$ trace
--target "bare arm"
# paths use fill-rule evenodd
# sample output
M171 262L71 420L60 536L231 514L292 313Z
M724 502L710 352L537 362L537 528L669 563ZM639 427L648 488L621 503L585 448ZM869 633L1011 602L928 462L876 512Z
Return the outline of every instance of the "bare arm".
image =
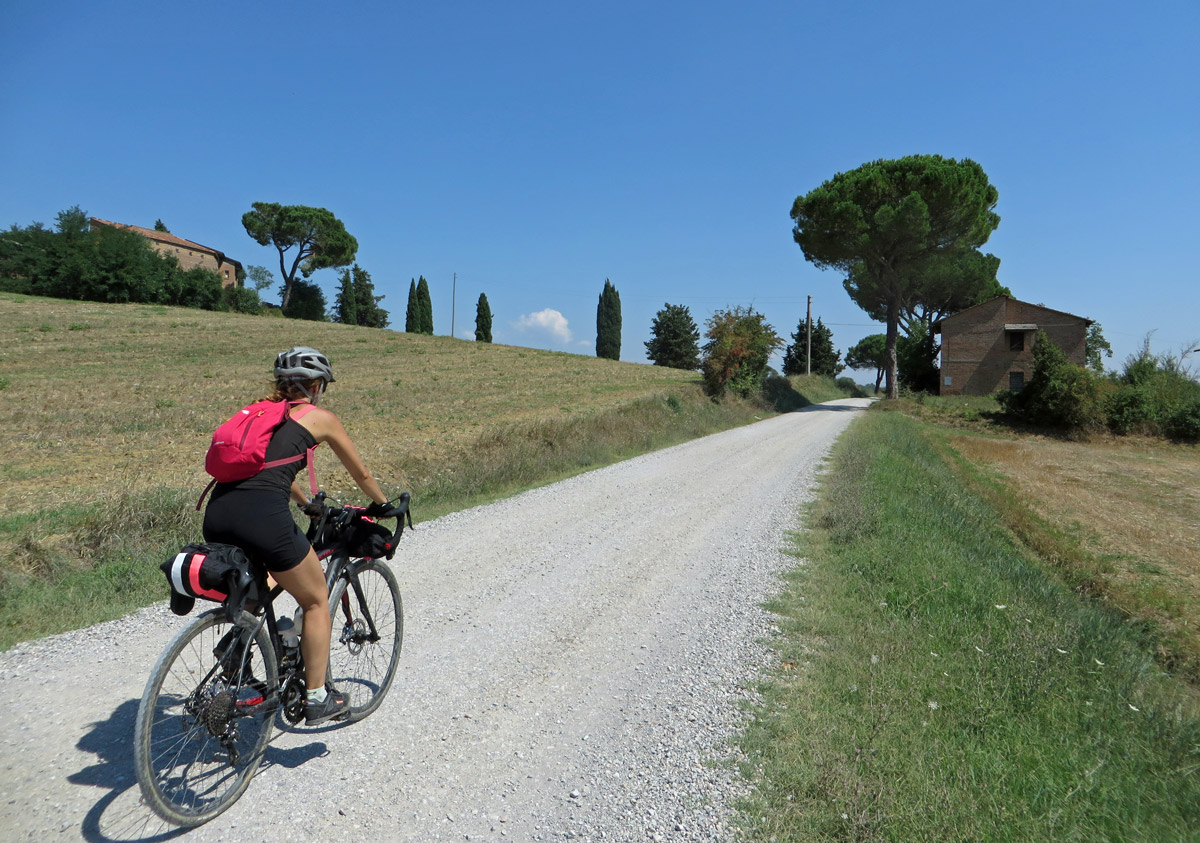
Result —
M358 487L375 503L385 503L387 498L376 480L365 466L354 445L337 416L324 408L317 408L296 420L312 434L318 443L326 442L338 457ZM303 498L299 502L307 501L307 497L298 484L294 483L292 489L293 500L298 489Z

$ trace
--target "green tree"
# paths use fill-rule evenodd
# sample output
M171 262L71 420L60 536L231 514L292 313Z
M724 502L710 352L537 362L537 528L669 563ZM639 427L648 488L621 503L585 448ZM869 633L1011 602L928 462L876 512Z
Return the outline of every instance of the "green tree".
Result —
M767 378L770 356L785 343L763 316L750 308L737 307L731 310L719 310L708 319L702 367L706 393L717 399L728 390L745 398L760 393Z
M597 323L596 356L600 358L619 360L620 355L622 320L620 299L618 291L607 278L597 306Z
M481 293L477 303L475 337L477 342L492 343L492 313L486 295Z
M995 277L1001 260L993 255L970 250L939 260L932 261L921 269L920 275L916 277L912 296L900 305L899 328L907 335L911 335L916 322L922 322L932 335L932 325L942 318L998 296L1013 297L1010 289L1000 283ZM843 285L854 301L862 299L870 303L873 299L863 291L872 284L864 265L858 265L849 271ZM864 308L873 320L886 323L887 311L885 305L877 301L872 309Z
M900 385L913 392L938 394L938 378L939 370L937 358L940 347L935 341L932 333L921 319L913 322L909 335L899 337L897 344L897 366Z
M811 370L813 374L835 377L844 368L840 353L835 350L832 339L832 331L824 325L819 316L816 323L812 328L812 361ZM783 365L783 375L803 375L808 373L808 317L799 322L796 332L791 335L793 342L786 347Z
M410 288L407 301L405 324L404 332L411 333L419 333L419 311L416 280L412 279L410 283Z
M313 321L327 321L325 295L317 284L306 280L297 278L293 283L292 295L288 305L282 308L283 315L289 318L301 319ZM281 285L280 296L284 296L284 289Z
M651 326L652 340L645 342L647 356L655 365L693 371L700 367L699 331L688 307L666 303L656 315Z
M24 228L14 224L6 231L0 233L0 289L12 292L43 295L52 295L44 290L36 291L51 273L57 259L56 234L38 221Z
M936 264L960 260L986 267L986 263L964 255L985 243L1000 221L994 210L999 194L977 162L927 155L872 162L836 176L795 201L791 213L794 224L793 236L806 258L820 268L836 268L847 274L847 289L854 301L868 313L883 313L886 326L886 397L897 396L896 348L902 311L907 303L919 300L931 276L944 278Z
M352 282L351 287L353 297L355 301L355 309L358 325L377 328L386 328L390 321L388 312L378 304L386 297L375 295L373 283L368 272L357 264L351 268Z
M357 304L351 271L347 269L343 269L340 275L338 292L335 301L333 312L334 321L350 325L359 325Z
M56 231L65 237L70 238L78 237L82 238L90 232L90 224L88 215L77 205L62 211L56 215Z
M252 282L254 289L260 293L264 290L272 286L275 282L274 276L266 267L252 265L246 268L246 278Z
M424 277L420 276L417 283L417 332L429 335L434 334L434 328L431 296L428 283Z
M159 232L170 233L169 229L161 219L161 218L155 220L154 226L154 230Z
M347 232L342 222L326 209L299 205L282 205L275 203L253 202L251 210L242 216L242 223L249 236L263 246L272 245L277 249L282 279L281 306L285 315L291 310L290 305L298 273L307 279L318 269L343 267L353 262L358 246L357 240ZM309 292L310 302L301 309L311 313L311 292Z
M846 367L854 369L876 369L875 393L879 393L879 388L884 376L886 368L885 352L886 348L886 338L884 334L873 334L865 337L847 351L845 359Z
M1088 369L1095 373L1101 375L1105 373L1104 358L1111 358L1113 354L1112 348L1104 336L1100 323L1092 322L1088 328L1085 340L1085 353Z

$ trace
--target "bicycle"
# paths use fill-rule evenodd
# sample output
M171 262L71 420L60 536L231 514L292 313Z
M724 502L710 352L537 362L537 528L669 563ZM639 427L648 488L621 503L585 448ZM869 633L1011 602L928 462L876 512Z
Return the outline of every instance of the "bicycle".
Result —
M304 719L306 691L303 662L291 617L277 617L273 603L283 590L277 585L267 591L264 572L254 571L255 580L246 597L255 608L236 615L229 600L197 617L174 636L153 667L139 705L134 733L134 762L144 802L161 818L180 827L197 826L212 819L233 805L247 788L265 752L277 714L292 727ZM355 723L379 708L394 679L403 639L403 608L397 580L383 558L391 559L406 523L412 527L408 493L401 494L388 517L398 520L393 532L365 517L361 508L328 504L323 491L313 498L323 513L310 524L309 537L325 565L333 624L327 687L337 686L349 698L349 710L338 721Z

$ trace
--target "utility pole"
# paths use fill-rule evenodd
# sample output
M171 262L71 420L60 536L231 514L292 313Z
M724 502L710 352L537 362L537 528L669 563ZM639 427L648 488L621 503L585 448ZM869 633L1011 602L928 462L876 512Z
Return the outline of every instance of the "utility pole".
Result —
M806 338L806 374L811 376L811 349L812 327L811 312L812 296L808 294L807 301Z
M456 273L453 274L452 291L452 321L451 338L454 338L455 334L455 323L456 279Z

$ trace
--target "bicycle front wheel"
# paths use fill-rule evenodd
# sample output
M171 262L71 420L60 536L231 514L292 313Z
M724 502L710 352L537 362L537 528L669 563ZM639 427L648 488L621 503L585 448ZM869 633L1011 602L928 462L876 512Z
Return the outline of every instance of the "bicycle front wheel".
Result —
M336 582L330 595L332 622L329 677L340 691L347 695L350 706L349 722L360 720L379 707L394 678L403 640L403 607L396 578L388 566L380 560L351 561L346 571Z
M271 733L276 705L272 698L278 686L277 661L266 630L260 629L247 646L242 643L246 633L229 623L223 609L217 608L200 616L176 635L153 668L139 706L134 735L135 771L145 802L160 818L186 828L207 822L230 807L243 793L257 769Z

